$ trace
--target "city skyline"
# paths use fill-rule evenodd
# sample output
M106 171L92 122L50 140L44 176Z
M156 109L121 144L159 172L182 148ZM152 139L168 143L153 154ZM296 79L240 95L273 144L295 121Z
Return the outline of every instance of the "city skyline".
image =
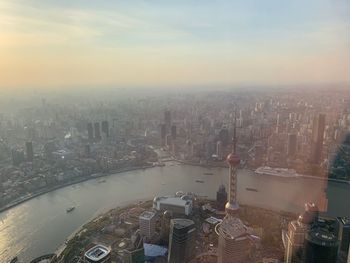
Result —
M200 5L194 1L177 1L172 3L159 1L142 1L137 4L119 1L100 1L96 3L88 3L84 1L32 1L0 1L1 26L3 30L0 39L0 49L1 89L9 88L18 90L25 87L41 88L108 85L113 86L166 86L197 85L279 85L309 83L346 83L350 81L346 69L350 67L349 39L349 17L350 5L346 0L332 1L296 1L285 3L271 0L262 2L256 1L242 2L216 1L201 1Z

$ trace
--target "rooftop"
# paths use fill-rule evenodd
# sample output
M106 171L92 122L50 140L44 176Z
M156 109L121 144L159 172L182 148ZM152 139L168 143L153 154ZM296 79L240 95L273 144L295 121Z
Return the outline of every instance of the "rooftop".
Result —
M144 211L140 216L141 219L150 219L154 217L155 215L155 213L151 211Z
M179 206L184 206L188 204L189 202L190 201L182 197L171 197L166 196L162 197L156 197L154 200L154 202L162 202L160 203L164 204Z
M219 227L220 227L220 232L221 232L227 236L228 238L235 239L247 234L247 228L239 218L231 217L226 217L222 222Z
M194 222L192 220L188 219L183 219L179 218L177 219L173 219L171 220L174 225L175 228L180 229L188 227L194 225Z

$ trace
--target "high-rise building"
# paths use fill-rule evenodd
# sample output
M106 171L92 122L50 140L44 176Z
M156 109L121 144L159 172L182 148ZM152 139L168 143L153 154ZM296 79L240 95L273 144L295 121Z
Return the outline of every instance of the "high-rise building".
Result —
M315 205L311 203L307 203L305 206L305 212L299 216L298 220L295 220L289 223L288 228L288 232L284 235L285 251L285 263L303 263L304 249L305 240L306 236L311 228L311 225L315 223L318 217L318 209Z
M219 132L219 142L220 140L222 144L225 148L229 143L229 132L227 128L222 128Z
M163 146L165 145L166 133L166 126L165 124L161 124L160 128L161 140L161 145Z
M227 201L227 194L224 184L220 185L219 189L218 189L216 198L217 208L218 210L223 211L225 210L225 205Z
M172 138L171 134L167 134L169 135L166 135L165 144L167 147L171 147L172 143Z
M339 247L338 255L339 259L339 263L345 263L350 262L350 256L349 258L350 252L350 248L349 250L350 244L350 219L348 218L342 217L344 218L338 218L338 223L339 229L338 233Z
M109 136L109 125L108 121L104 121L102 122L102 126L101 128L102 132L105 136L106 137L108 138Z
M314 118L313 123L312 137L311 152L310 161L315 164L319 164L321 160L323 147L323 141L325 126L325 116L324 114L320 114Z
M216 145L216 154L218 159L221 160L223 159L223 149L222 142L220 141L218 141Z
M11 153L12 155L12 162L14 166L18 166L19 165L23 162L24 162L25 158L24 153L22 150L16 149L12 149Z
M26 142L26 156L28 161L33 161L34 158L33 145L31 141L30 142Z
M251 241L250 236L247 228L239 218L227 215L222 222L216 226L216 232L219 236L218 245L218 263L246 263L249 256L251 245Z
M93 133L94 135L93 130L93 125L92 123L88 123L87 126L88 135L88 139L89 141L93 141L93 136L94 138Z
M125 249L124 252L124 263L143 263L145 262L145 258L144 249L143 247L141 248L139 248L131 250Z
M86 157L90 157L91 153L91 148L89 144L86 144L84 148L84 153Z
M195 234L196 230L195 225L193 221L188 219L172 219L171 222L170 227L169 246L168 263L184 263L190 261L194 257L195 253L194 249L195 243Z
M154 212L150 211L144 211L139 217L139 225L141 234L149 239L150 239L154 236L156 224L156 215Z
M56 142L51 140L44 144L44 154L45 158L50 159L53 157L53 153L57 148L55 143Z
M330 231L327 227L321 226L323 227L317 227L309 232L305 240L305 256L303 262L308 263L324 263L337 262L338 250L339 243L336 234L332 231Z
M297 135L295 134L288 134L287 152L288 157L295 157L296 153L297 153Z
M177 129L176 125L172 125L171 128L171 136L173 140L176 140L177 136Z
M165 211L164 211L161 217L161 226L160 235L162 242L168 244L169 240L170 227L170 223L173 215L172 211L167 210Z
M153 208L157 210L158 211L164 211L168 210L175 214L189 215L192 213L193 203L192 197L191 197L187 195L182 195L184 196L177 196L173 197L169 196L165 196L155 197L153 201Z
M95 140L99 141L100 139L101 141L101 137L100 124L101 123L97 122L95 123L94 124Z
M285 259L285 263L301 263L302 261L303 252L305 237L307 233L308 229L308 225L302 224L300 221L296 220L291 222L290 221L288 228L288 232L286 235L287 239L286 237Z
M165 110L164 113L164 122L166 126L168 132L170 130L171 126L171 114L170 110Z

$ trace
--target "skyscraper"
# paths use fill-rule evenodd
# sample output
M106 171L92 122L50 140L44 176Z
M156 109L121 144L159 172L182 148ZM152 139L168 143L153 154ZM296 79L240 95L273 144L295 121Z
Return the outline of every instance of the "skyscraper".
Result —
M164 122L166 126L167 132L171 131L170 130L171 124L171 114L170 110L165 110L164 113Z
M304 249L305 239L313 224L315 224L318 218L318 214L319 212L318 208L315 204L311 203L305 203L305 209L304 213L299 216L298 220L291 221L288 226L288 232L284 235L285 249L285 263L303 263Z
M339 241L338 243L336 234L332 230L331 232L327 227L317 227L309 232L305 240L305 254L303 262L308 263L324 263L337 262Z
M17 149L12 149L11 154L12 152L12 162L14 166L18 166L19 165L23 162L24 162L25 159L23 150Z
M349 250L350 242L350 219L346 218L342 217L344 218L338 218L338 224L339 228L338 235L338 239L340 243L339 246L339 252L338 254L339 258L339 262L342 263L350 262L350 248Z
M142 235L148 237L146 238L151 239L153 236L155 232L156 219L155 214L154 212L148 211L144 211L139 217L139 219L140 231Z
M217 209L221 211L225 210L225 205L227 201L227 193L224 185L220 185L220 186L217 192L216 203L217 201Z
M98 122L94 123L95 141L96 140L98 141L101 140L100 124L101 123Z
M108 139L109 135L109 125L108 121L103 121L102 123L102 127L101 129L104 134Z
M218 159L221 160L223 159L223 149L222 142L220 141L218 141L216 145L216 154Z
M171 135L173 140L176 140L177 136L177 129L176 125L172 125L171 128Z
M30 142L26 142L26 152L27 160L32 162L34 158L33 145L31 141Z
M184 263L190 261L194 257L195 253L194 249L195 243L195 233L196 229L193 221L188 219L172 219L170 225L169 248L168 263Z
M288 157L295 157L296 153L297 153L297 135L295 134L288 134L287 152Z
M93 141L93 125L92 123L88 123L87 126L88 135L88 139L89 141Z
M227 128L222 128L219 132L219 141L221 141L223 146L226 147L229 143L229 132Z
M163 146L165 145L166 133L166 126L165 124L161 124L160 128L161 140L161 145Z
M310 161L314 164L319 164L321 160L323 147L323 141L325 126L325 116L324 114L320 114L314 118L313 123L312 137L311 152Z
M219 237L218 244L218 263L243 263L247 262L247 257L249 256L250 250L251 245L250 236L247 231L247 228L239 218L231 216L226 216L221 224L216 225L216 231Z

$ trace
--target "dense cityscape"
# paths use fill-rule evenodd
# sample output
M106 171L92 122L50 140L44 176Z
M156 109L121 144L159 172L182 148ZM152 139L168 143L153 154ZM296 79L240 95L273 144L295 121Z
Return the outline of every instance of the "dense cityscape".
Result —
M72 105L61 105L42 97L36 105L19 111L12 115L1 115L1 206L3 211L32 198L61 187L100 177L98 183L105 183L104 176L134 170L177 164L207 167L219 167L230 170L228 189L223 185L218 188L216 201L201 197L194 193L183 193L179 190L174 196L155 197L153 203L145 202L132 207L114 210L88 224L56 254L48 254L49 258L54 257L53 262L143 262L147 260L161 262L249 262L334 262L346 262L349 245L348 233L350 225L346 218L326 218L327 204L327 185L330 180L345 184L349 182L349 152L350 143L346 137L350 127L349 97L347 90L329 91L323 90L303 92L296 90L253 92L229 91L163 95L147 97L130 96L127 102L106 100L95 103L80 101ZM239 207L237 200L237 169L246 169L254 171L255 175L274 177L278 180L297 180L302 177L321 181L322 189L315 203L305 202L305 212L297 220L297 215L288 211L276 211L247 206ZM94 257L94 253L102 253L109 261L101 261L102 257ZM67 216L76 209L67 206ZM253 193L259 190L253 188L246 188ZM317 237L318 233L324 233L328 236ZM199 185L205 181L195 180ZM304 257L316 257L311 260Z
M0 0L0 263L350 263L350 73L350 0L247 0L243 1L217 0L141 0L137 1L109 0Z

